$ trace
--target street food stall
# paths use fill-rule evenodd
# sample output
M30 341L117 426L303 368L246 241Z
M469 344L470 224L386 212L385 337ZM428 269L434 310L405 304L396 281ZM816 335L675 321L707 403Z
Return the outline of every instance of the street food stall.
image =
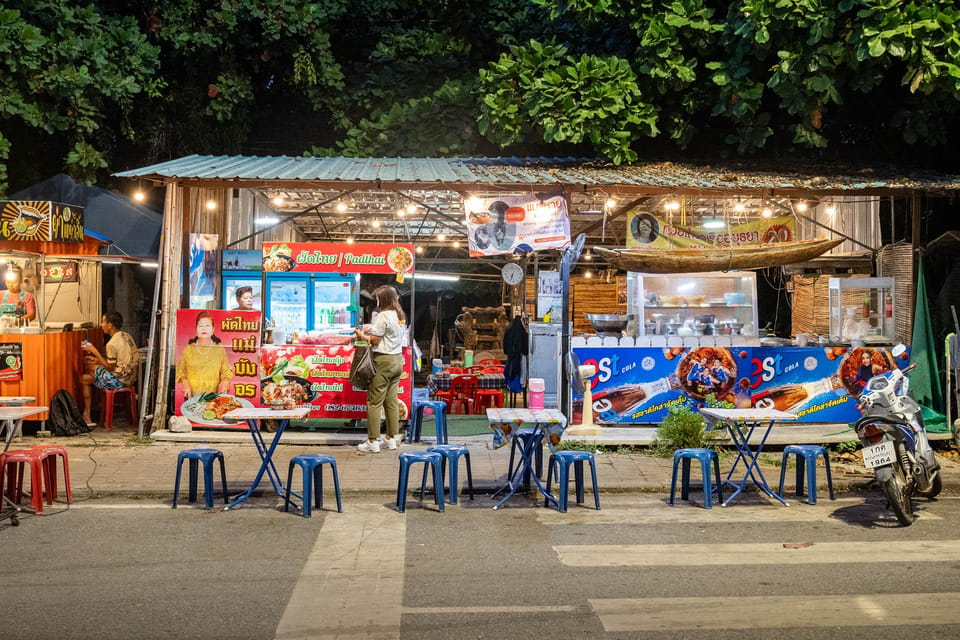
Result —
M0 304L0 395L35 397L38 404L48 406L57 389L67 389L76 398L83 398L79 379L85 367L81 344L86 339L103 350L103 334L99 327L101 311L101 264L97 257L100 241L83 233L83 208L47 201L3 201L0 205L0 271L3 275L1 286L4 302L10 299L10 308ZM43 412L36 418L43 421L48 416ZM18 288L18 294L12 295L12 288ZM32 302L36 315L30 314Z
M263 243L261 272L264 310L216 310L180 309L177 316L176 383L176 414L187 417L195 427L221 429L247 428L223 419L224 414L236 408L280 406L290 404L310 410L308 418L362 419L366 417L366 392L354 389L348 379L354 348L354 328L363 321L359 300L364 275L386 274L400 285L414 273L414 254L412 245L353 243ZM399 385L401 420L410 417L413 381L412 351L408 330L403 350L404 372ZM229 299L220 306L230 307Z

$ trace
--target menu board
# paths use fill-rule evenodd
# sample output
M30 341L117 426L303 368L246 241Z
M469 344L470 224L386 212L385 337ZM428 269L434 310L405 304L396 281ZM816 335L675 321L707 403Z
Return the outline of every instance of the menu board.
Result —
M0 380L22 380L23 376L22 365L22 343L16 342L10 343L0 343Z
M352 342L344 345L264 345L261 349L261 406L268 406L275 400L294 400L298 407L311 408L310 418L363 419L367 414L367 393L353 388L349 380L349 375L354 349ZM409 419L409 407L406 399L411 398L412 382L411 352L409 347L403 349L404 370L399 383L398 395L400 399L400 420Z

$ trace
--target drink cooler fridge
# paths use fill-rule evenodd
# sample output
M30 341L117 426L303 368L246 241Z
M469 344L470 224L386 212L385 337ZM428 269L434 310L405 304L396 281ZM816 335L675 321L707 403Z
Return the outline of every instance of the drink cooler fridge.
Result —
M349 330L356 325L359 306L359 276L354 274L271 274L266 275L266 297L265 317L273 321L276 333L281 333L288 339L295 332L312 331Z

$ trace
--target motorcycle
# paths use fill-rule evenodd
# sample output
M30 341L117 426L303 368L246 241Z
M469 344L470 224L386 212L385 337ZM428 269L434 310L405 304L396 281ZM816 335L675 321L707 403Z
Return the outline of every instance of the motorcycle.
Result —
M854 428L862 445L863 460L865 467L872 470L900 524L908 527L914 520L912 498L915 494L930 499L938 495L942 488L942 479L939 473L940 466L930 445L923 422L920 405L907 395L909 384L907 373L918 365L913 364L903 370L895 369L869 378L858 400L858 407L864 415L856 423Z

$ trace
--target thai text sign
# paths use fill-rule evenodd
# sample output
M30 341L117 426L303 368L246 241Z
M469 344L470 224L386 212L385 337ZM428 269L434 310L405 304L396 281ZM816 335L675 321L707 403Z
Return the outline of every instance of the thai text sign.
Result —
M22 343L18 342L0 343L0 380L21 380L23 376L22 365Z
M223 419L224 414L236 408L257 406L260 394L259 353L262 324L260 311L239 311L180 309L177 313L176 354L176 391L175 398L176 414L186 416L194 425L212 428L246 428L245 424L229 423Z
M25 241L46 241L83 243L83 208L49 201L0 201L2 208L0 215L0 240Z
M729 219L729 225L719 229L707 229L702 227L674 224L647 212L632 210L627 213L627 247L648 247L669 249L682 247L757 245L778 242L786 242L795 240L795 219L790 216L739 222Z
M570 242L570 233L567 200L561 196L539 196L534 193L515 196L503 196L486 199L472 198L465 201L467 231L470 257L528 252L566 247Z
M358 273L396 273L398 282L402 282L403 275L413 272L414 266L413 245L377 243L351 244L341 243L263 243L263 270L267 272Z

